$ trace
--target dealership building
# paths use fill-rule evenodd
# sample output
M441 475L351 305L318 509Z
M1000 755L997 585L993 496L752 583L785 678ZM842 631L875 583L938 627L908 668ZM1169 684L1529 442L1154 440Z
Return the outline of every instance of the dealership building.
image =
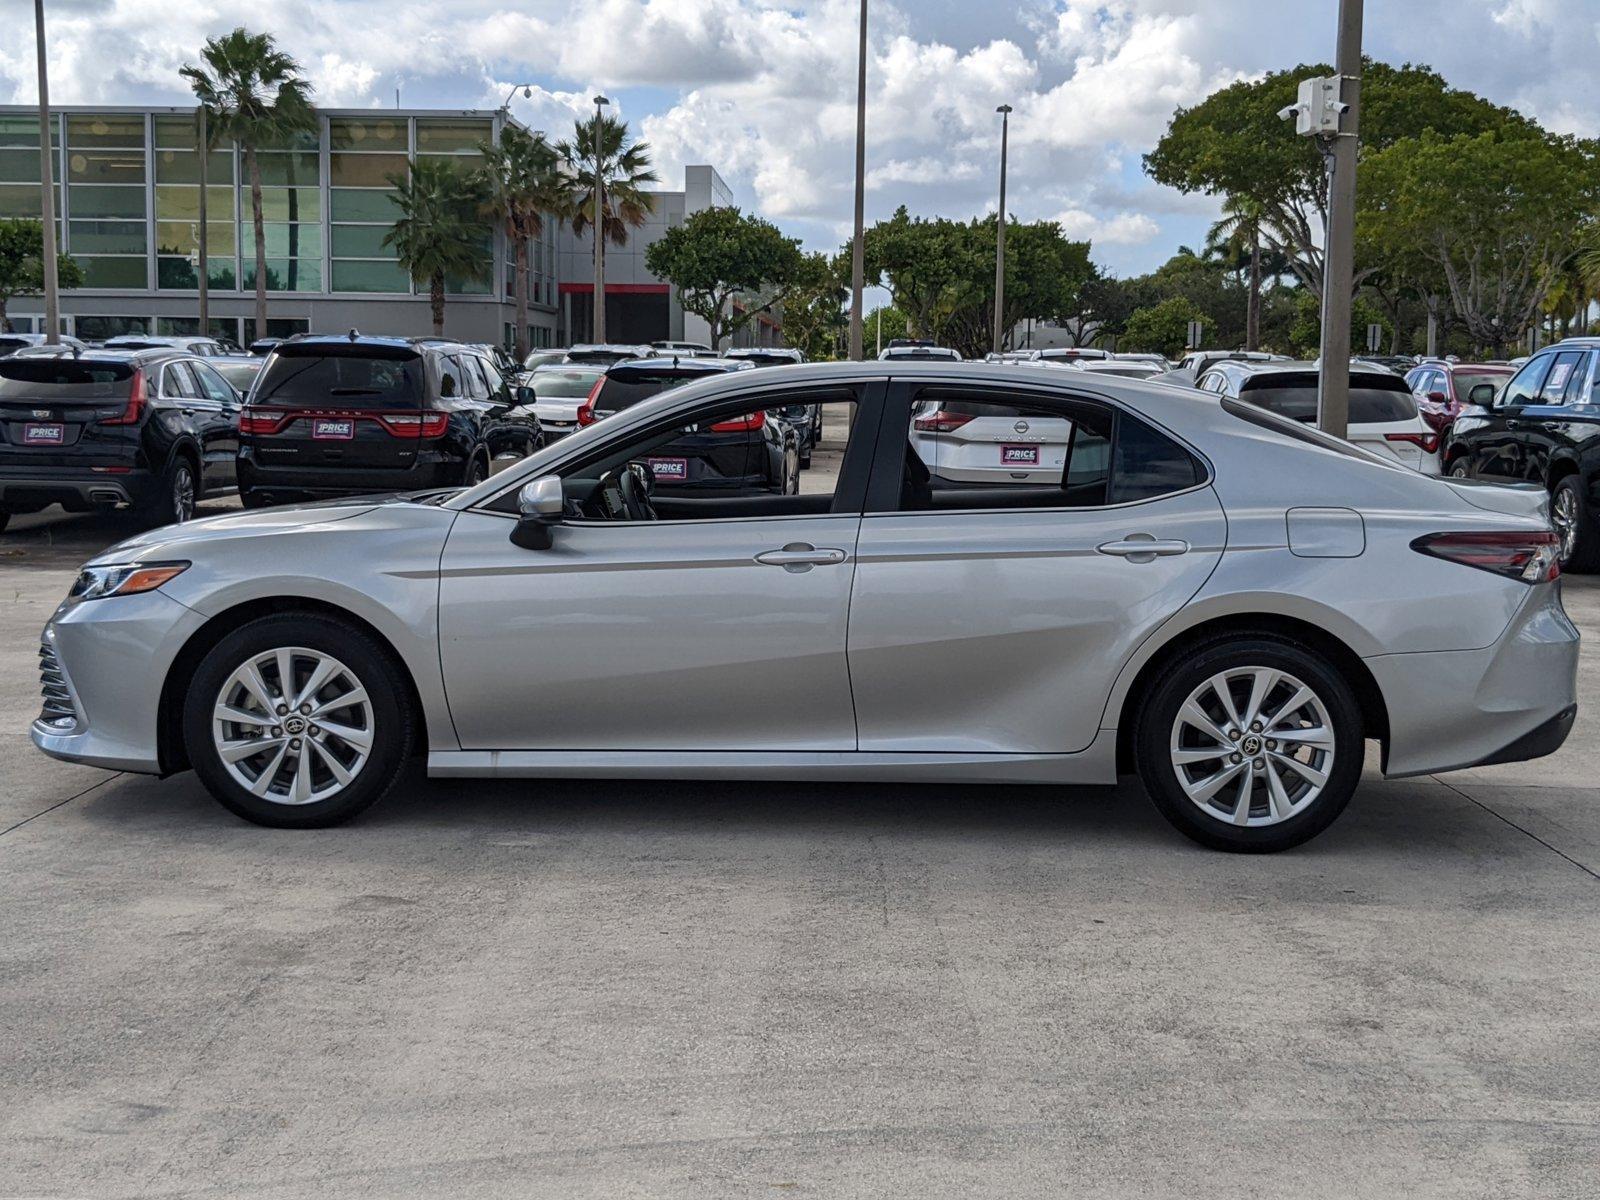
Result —
M319 110L316 130L258 152L263 198L269 333L366 331L418 336L433 332L427 290L410 279L383 240L396 216L389 179L419 158L436 157L476 166L480 143L494 139L509 116L501 110ZM61 293L64 331L90 340L127 333L199 333L197 303L200 166L193 108L61 107L51 113L59 246L83 268L84 285ZM611 340L706 339L706 323L682 311L672 286L648 273L644 249L671 227L702 208L733 203L730 191L711 166L687 166L682 191L655 191L651 216L623 247L606 247L607 334ZM254 335L255 252L249 181L242 153L232 147L212 151L206 162L210 333L245 341ZM558 346L589 339L593 312L593 240L551 220L528 250L531 340L535 346ZM510 342L514 316L514 252L498 225L485 241L479 277L447 280L446 334L469 342ZM0 218L41 217L38 112L29 106L0 106ZM13 298L7 312L14 330L37 331L43 318L41 298ZM778 327L765 319L746 328L739 341L776 342Z

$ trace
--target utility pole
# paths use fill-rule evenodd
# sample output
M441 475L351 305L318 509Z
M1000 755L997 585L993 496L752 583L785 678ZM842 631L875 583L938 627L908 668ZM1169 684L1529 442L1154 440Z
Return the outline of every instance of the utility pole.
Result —
M998 354L1003 352L1004 320L1004 267L1006 220L1006 198L1009 113L1013 111L1011 106L1003 104L995 110L1002 115L1002 130L996 252L995 302L993 326L993 351Z
M863 357L864 222L865 125L866 121L866 78L868 31L868 0L860 0L856 143L855 156L854 230L852 248L851 299L849 329L849 357L851 361L860 361Z
M592 338L595 343L602 344L606 342L604 250L604 185L601 146L603 108L610 103L604 95L597 95L594 99L596 110L593 151L594 181L592 230L595 238L594 259L594 280Z
M35 0L41 167L42 263L45 302L44 333L46 343L57 344L60 340L60 326L57 243L56 238L52 124L49 105L45 25L43 0Z
M198 304L199 336L209 336L208 196L209 137L207 112L203 104L197 107L198 160L199 164L199 220L197 246L198 262Z
M1359 132L1363 0L1340 0L1337 48L1336 132L1332 133L1329 158L1330 198L1325 254L1318 408L1318 423L1321 430L1342 438L1348 435L1350 339L1351 335L1357 159Z

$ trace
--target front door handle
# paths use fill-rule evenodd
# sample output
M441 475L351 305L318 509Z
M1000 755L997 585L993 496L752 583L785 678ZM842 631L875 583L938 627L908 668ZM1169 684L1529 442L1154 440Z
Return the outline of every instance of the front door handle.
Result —
M1175 556L1187 553L1191 548L1189 542L1177 539L1159 540L1148 534L1134 534L1123 540L1101 544L1097 549L1102 554L1124 558L1133 563L1148 563L1159 557Z
M845 550L834 548L818 548L808 543L799 542L787 544L783 548L756 554L755 561L763 565L780 566L791 572L802 572L819 565L836 565L845 561L847 557Z

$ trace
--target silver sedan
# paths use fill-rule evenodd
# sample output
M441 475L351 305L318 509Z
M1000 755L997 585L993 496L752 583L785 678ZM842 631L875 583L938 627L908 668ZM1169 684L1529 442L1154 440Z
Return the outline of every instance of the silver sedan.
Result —
M42 635L43 713L31 728L35 744L54 757L143 773L194 769L224 806L260 824L300 828L341 822L379 799L413 755L440 777L639 777L1106 784L1133 770L1176 828L1210 847L1253 852L1291 847L1328 827L1353 795L1368 740L1379 742L1386 774L1404 776L1547 755L1564 741L1574 718L1578 634L1561 607L1555 544L1540 492L1423 476L1239 401L1087 372L1019 372L1003 365L884 362L740 373L661 394L578 432L468 491L359 499L225 515L150 532L92 560ZM770 411L798 402L822 407L825 461L795 496L739 491Z

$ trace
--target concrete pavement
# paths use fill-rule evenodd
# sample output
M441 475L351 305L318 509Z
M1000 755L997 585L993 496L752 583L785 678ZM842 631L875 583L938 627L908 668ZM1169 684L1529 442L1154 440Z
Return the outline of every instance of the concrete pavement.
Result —
M37 633L81 558L120 534L103 519L21 518L0 541L0 1031L0 1196L581 1197L674 1196L1593 1197L1600 1188L1600 784L1595 753L1600 666L1585 658L1580 723L1562 753L1543 761L1396 784L1370 778L1336 827L1300 851L1265 859L1212 854L1179 839L1132 785L1114 791L719 784L430 782L418 774L353 827L305 834L261 830L233 819L187 775L163 782L49 763L28 746ZM1569 579L1568 609L1588 634L1600 629L1600 583Z

